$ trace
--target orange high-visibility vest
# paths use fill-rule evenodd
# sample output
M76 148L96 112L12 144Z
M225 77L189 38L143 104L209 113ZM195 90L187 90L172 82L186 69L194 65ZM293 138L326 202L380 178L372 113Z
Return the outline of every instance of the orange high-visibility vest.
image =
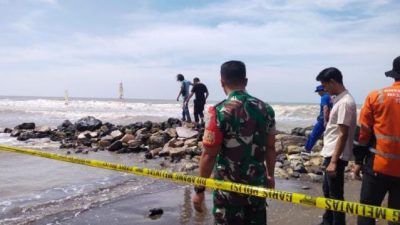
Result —
M361 127L359 138L359 144L366 145L368 144L372 134L374 134L376 138L376 147L374 148L370 147L370 151L376 154L375 155L373 169L376 172L391 176L400 177L400 80L391 86L370 93L366 99L360 114L359 123Z

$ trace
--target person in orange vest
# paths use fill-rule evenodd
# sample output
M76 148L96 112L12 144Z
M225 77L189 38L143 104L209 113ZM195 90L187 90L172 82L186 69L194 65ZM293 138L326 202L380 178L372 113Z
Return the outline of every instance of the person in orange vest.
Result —
M395 78L395 82L392 86L386 87L379 90L372 91L367 97L360 113L359 122L359 129L358 142L355 142L356 146L353 150L356 157L356 165L354 168L355 175L359 177L362 169L362 184L360 198L360 203L379 206L388 192L388 208L400 209L400 125L399 121L400 111L400 56L393 60L393 69L385 73L387 77ZM375 219L363 217L358 217L358 225L375 225ZM391 224L400 224L400 214L398 223L388 223Z

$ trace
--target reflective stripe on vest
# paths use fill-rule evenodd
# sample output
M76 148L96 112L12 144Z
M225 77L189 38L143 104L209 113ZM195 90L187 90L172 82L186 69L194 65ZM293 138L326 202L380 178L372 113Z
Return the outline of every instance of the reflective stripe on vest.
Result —
M369 151L380 156L384 158L391 159L400 160L400 155L396 154L387 153L380 151L376 150L378 149L373 148L369 148Z
M400 142L400 137L393 136L380 134L375 134L375 135L377 139L381 139L395 142Z

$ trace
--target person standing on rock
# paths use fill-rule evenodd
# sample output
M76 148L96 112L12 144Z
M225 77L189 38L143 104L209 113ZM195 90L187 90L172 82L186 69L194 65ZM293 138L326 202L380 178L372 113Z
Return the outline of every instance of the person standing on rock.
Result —
M310 154L313 147L317 141L322 135L325 130L327 124L329 119L329 114L332 107L332 104L330 95L324 89L323 85L319 85L318 87L317 85L315 92L317 92L321 98L320 101L320 112L317 118L317 121L304 147L304 152L301 153L306 155Z
M357 117L355 100L343 84L343 77L341 72L337 68L332 67L322 70L316 78L317 81L320 81L326 91L331 95L336 95L335 99L333 101L333 105L324 135L324 145L321 154L324 158L323 166L325 166L325 170L323 184L323 192L325 197L340 200L344 200L344 172L349 160L353 159L352 150ZM346 224L345 219L345 214L340 212L334 212L327 209L323 216L323 220L321 225L342 225Z
M388 208L400 209L400 129L398 119L400 112L400 56L393 60L393 69L385 73L387 77L391 77L395 79L394 85L371 92L367 97L360 113L359 122L360 126L359 135L355 137L358 141L355 146L356 166L353 170L358 177L363 164L363 172L360 202L364 204L380 206L386 194L389 193L388 198ZM358 217L358 225L375 225L375 219L363 217Z
M182 112L182 121L192 122L191 121L191 119L189 110L187 102L187 99L189 95L189 87L193 84L189 81L185 80L184 76L182 74L178 74L177 77L177 81L181 82L181 87L177 97L177 101L179 101L180 96L182 95L183 99Z
M220 73L221 85L227 97L223 102L209 108L210 120L205 130L203 141L204 148L199 164L200 176L208 178L214 169L214 179L240 183L262 187L275 188L274 172L276 156L275 147L275 123L274 112L271 106L252 96L246 91L247 81L245 63L238 61L229 61L222 64ZM266 199L252 196L219 190L214 190L213 198L214 205L213 212L215 224L232 224L236 225L253 224L262 225L266 224ZM196 186L192 200L196 210L201 211L205 196L204 193L205 187Z
M194 115L195 121L197 125L200 123L202 126L204 123L204 112L203 114L205 104L207 99L209 95L207 87L202 83L201 83L199 78L197 78L197 77L193 79L193 87L189 96L186 101L187 106L192 96L195 95L194 106Z

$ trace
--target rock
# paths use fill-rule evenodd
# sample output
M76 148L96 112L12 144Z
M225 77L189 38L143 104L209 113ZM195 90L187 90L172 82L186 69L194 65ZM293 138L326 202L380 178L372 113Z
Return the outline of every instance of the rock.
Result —
M278 161L275 163L275 167L282 168L283 167L283 163L282 163Z
M43 133L50 133L51 132L51 128L47 126L41 126L43 127L39 127L35 129L36 132Z
M63 132L67 132L74 133L76 129L76 128L77 127L68 120L64 120L62 124L57 127L58 130Z
M156 156L158 156L159 152L161 152L163 148L158 148L151 150L145 154L146 159L152 159Z
M321 166L323 161L323 158L321 157L312 157L309 161L312 167L313 166Z
M302 148L298 146L294 145L289 146L287 148L287 152L289 155L293 154L297 154L301 152Z
M195 131L189 128L183 127L177 127L176 129L178 137L186 138L190 138L195 137L198 135L198 131Z
M182 123L179 119L173 118L169 118L167 122L168 129L169 128L174 128L178 127L182 125Z
M322 175L318 175L313 173L309 173L307 174L313 182L322 182L323 178L323 177Z
M289 174L283 169L275 167L275 176L283 179L289 179Z
M193 138L195 139L189 139L184 142L184 145L190 147L197 146L197 138Z
M167 143L168 145L168 147L175 148L183 147L185 143L184 141L177 139L173 139L171 140Z
M276 161L282 162L280 163L284 163L287 159L287 158L286 154L279 154L278 156L277 154Z
M196 163L190 162L189 163L185 163L180 169L181 172L185 172L192 171L200 166Z
M308 172L311 173L319 175L323 175L323 171L321 167L318 167L315 166L307 168Z
M300 173L296 171L294 171L291 175L291 177L296 178L300 178Z
M145 123L144 121L143 127L148 131L150 131L153 126L153 123L150 121L146 121Z
M168 139L167 135L161 133L158 133L151 135L147 142L151 149L162 147L163 147L168 140Z
M113 139L113 140L117 140L122 138L124 135L120 130L115 130L113 131L112 131L110 135Z
M169 152L170 157L174 158L175 157L180 157L186 154L186 149L184 148L172 148L172 150L171 148Z
M22 133L21 130L15 129L11 132L10 136L13 137L17 137Z
M178 137L177 136L177 132L175 128L168 128L164 131L169 137L174 138Z
M99 129L102 125L102 121L99 120L91 116L89 116L84 118L83 118L77 121L75 124L78 131L87 131L85 130L93 131Z
M304 165L301 164L300 166L300 164L294 167L293 168L294 171L300 173L307 173L308 172L304 166Z
M308 186L302 186L301 189L303 190L307 190L312 189Z
M23 123L21 124L16 126L15 129L24 130L31 130L35 129L35 123Z
M82 139L86 139L90 138L90 131L85 131L81 133L80 133L77 138L79 139L77 140Z
M5 128L3 132L6 133L12 133L13 130L9 128Z
M153 219L156 219L161 217L163 213L163 210L160 208L152 208L154 209L150 209L148 214L148 218L149 217Z
M127 133L129 134L125 134L121 139L122 142L125 143L129 143L127 142L131 141L135 139L135 136L131 134Z
M24 132L20 134L17 138L18 141L25 141L27 140L35 137L35 134L33 132L29 131L25 132Z
M132 152L139 152L143 150L146 150L142 147L143 143L141 140L132 140L128 142L128 149Z
M277 136L276 134L276 139L281 142L283 146L297 145L298 146L304 146L304 145L307 140L307 138L306 137L290 135L286 134L278 134Z
M276 141L275 146L276 153L279 154L285 153L284 148L284 146L283 146L281 141Z
M122 142L123 141L118 140L116 141L109 146L108 149L110 151L116 151L122 148L123 147Z
M109 147L107 146L111 145L111 141L105 140L101 140L98 142L98 146L104 148Z

